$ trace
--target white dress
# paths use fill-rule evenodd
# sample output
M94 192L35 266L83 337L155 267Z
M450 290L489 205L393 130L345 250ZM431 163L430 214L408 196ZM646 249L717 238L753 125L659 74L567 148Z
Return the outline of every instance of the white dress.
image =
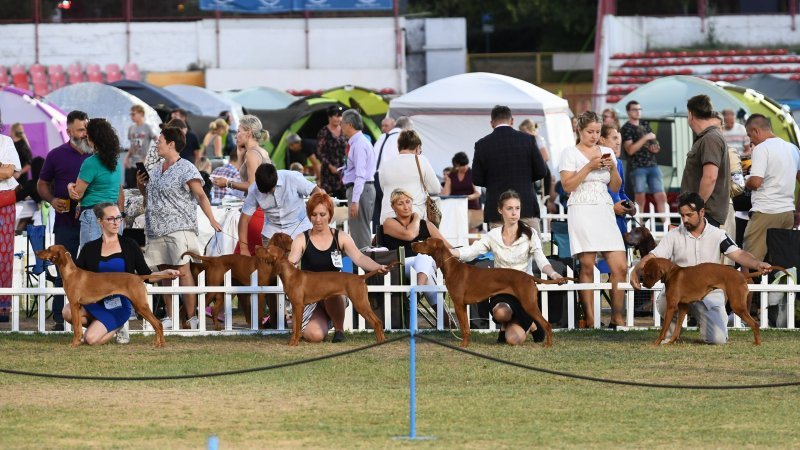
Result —
M612 178L609 169L598 169L591 171L578 187L571 194L568 201L568 230L570 242L570 249L573 256L586 252L625 251L624 243L618 227L613 209L613 201L608 191L608 184ZM559 167L559 171L577 172L590 162L575 146L567 148L563 151ZM612 170L616 169L616 157L611 149L600 146L602 154L610 153L613 163Z

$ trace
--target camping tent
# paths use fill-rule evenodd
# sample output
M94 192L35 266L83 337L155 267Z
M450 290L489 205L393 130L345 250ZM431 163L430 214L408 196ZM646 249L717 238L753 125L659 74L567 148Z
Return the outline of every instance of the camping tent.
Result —
M211 90L193 85L176 84L163 87L168 91L173 93L193 103L199 108L203 116L217 117L221 111L228 111L232 118L231 124L233 129L238 129L239 120L244 114L241 105L229 98Z
M745 80L736 82L736 85L753 89L773 99L779 103L787 105L793 110L800 110L800 82L795 80L788 79L769 74L757 74Z
M6 125L3 130L3 134L8 134L11 124L18 122L22 124L31 146L33 156L46 156L50 149L60 146L68 140L66 129L66 115L56 106L35 98L32 92L8 86L0 88L0 112L2 112L2 122Z
M201 115L201 111L199 107L187 100L172 93L164 89L145 82L128 80L122 80L109 84L128 93L138 98L155 109L159 114L162 120L166 119L170 111L177 108L181 108L192 114Z
M227 91L222 93L222 95L229 98L248 110L277 110L285 108L297 100L297 98L286 92L277 89L265 87L255 87L236 91Z
M334 99L351 108L359 109L369 116L377 122L387 115L389 105L380 95L368 89L355 86L348 85L327 90L320 94L322 97Z
M547 141L551 157L548 163L554 172L562 149L574 144L569 108L566 100L525 81L502 75L486 73L467 73L438 80L390 101L389 115L394 118L407 115L412 118L415 130L420 134L423 143L424 153L438 172L451 164L452 155L463 150L472 160L475 142L492 131L490 124L490 111L496 105L505 105L511 108L516 125L525 119L530 119L539 124L542 135Z
M646 84L623 97L617 104L623 110L618 112L621 117L626 117L624 106L631 100L637 100L643 107L642 119L649 120L663 150L656 157L662 170L672 174L671 179L664 185L668 187L678 188L680 184L679 174L683 173L686 157L693 143L693 134L688 125L686 103L689 98L701 94L708 95L715 110L731 109L739 115L747 116L757 112L769 117L774 125L776 135L796 144L798 134L793 120L790 115L783 112L775 102L754 91L741 88L722 82L716 83L692 76L671 76L658 79ZM630 189L631 183L625 183Z
M90 118L101 117L109 121L116 130L123 150L129 148L130 144L127 134L127 130L132 124L130 116L130 107L136 104L142 105L145 110L145 121L154 131L158 131L161 120L155 110L136 97L115 87L105 84L88 82L65 86L48 94L47 99L61 108L65 111L80 110L86 112Z
M332 105L339 105L347 107L332 99L313 96L297 100L286 108L281 110L254 110L248 111L258 117L270 133L270 141L266 147L275 165L280 169L285 168L286 154L286 139L290 133L297 133L303 138L315 140L320 129L328 123L326 108ZM370 137L373 142L380 136L380 129L370 117L362 114L365 128L364 133Z

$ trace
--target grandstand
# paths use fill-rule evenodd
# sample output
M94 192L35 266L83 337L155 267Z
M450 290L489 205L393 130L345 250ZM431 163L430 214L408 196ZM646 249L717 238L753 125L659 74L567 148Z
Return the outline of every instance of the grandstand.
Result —
M142 76L136 63L126 63L121 70L118 64L107 64L103 73L99 64L87 64L84 69L80 63L71 63L66 70L59 64L54 64L47 67L37 63L26 67L21 64L14 64L10 70L0 64L0 87L9 85L27 91L31 91L37 96L42 97L53 91L70 84L85 82L112 83L123 79L128 80L141 81Z

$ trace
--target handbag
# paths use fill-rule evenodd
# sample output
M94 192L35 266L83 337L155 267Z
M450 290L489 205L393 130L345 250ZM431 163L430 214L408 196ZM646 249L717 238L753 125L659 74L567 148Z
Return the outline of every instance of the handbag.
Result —
M424 179L421 170L421 166L419 160L418 155L415 155L415 159L420 179L426 198L426 212L427 220L434 224L437 228L441 222L442 214L438 205L429 194L424 182Z
M0 191L0 208L8 206L16 203L16 192L13 188L12 189Z

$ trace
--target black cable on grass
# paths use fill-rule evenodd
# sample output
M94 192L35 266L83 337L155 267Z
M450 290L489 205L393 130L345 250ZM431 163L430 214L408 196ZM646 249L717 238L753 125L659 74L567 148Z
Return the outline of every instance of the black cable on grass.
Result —
M90 376L59 374L49 374L0 368L0 373L15 375L45 378L52 378L78 380L107 381L139 381L172 380L200 378L206 378L226 376L277 369L301 365L348 355L373 348L410 338L410 334L405 334L394 338L388 339L382 343L375 343L368 345L335 353L307 359L265 366L201 374L177 375L149 376L124 376L120 377L112 376Z
M511 366L563 377L603 383L640 387L672 389L697 390L732 390L755 389L774 388L781 387L800 386L800 381L796 381L780 383L754 384L748 385L685 385L671 384L649 383L619 380L602 378L582 375L542 368L520 363L505 360L476 352L452 345L444 343L436 339L430 338L418 333L416 337L427 342L483 359Z

